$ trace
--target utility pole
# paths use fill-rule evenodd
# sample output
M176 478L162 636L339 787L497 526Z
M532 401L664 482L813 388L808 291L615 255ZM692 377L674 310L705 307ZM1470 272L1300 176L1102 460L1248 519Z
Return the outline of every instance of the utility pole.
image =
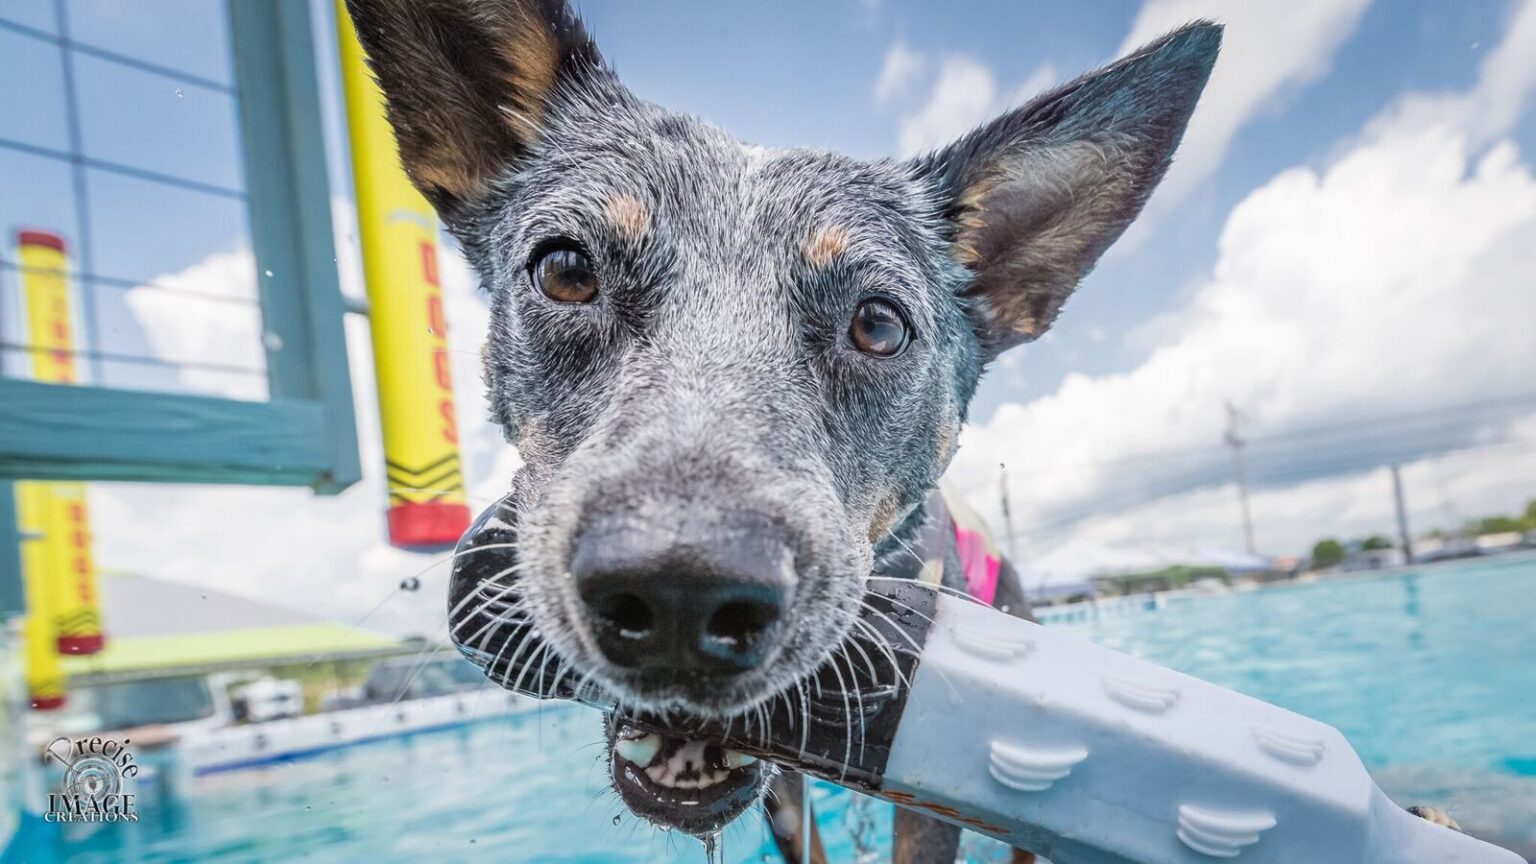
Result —
M1404 491L1399 464L1393 463L1390 467L1393 485L1397 526L1405 564L1411 564L1413 560L1413 551L1406 510Z
M1232 448L1235 480L1239 497L1245 535L1246 551L1251 555L1257 555L1252 521L1248 498L1242 449L1245 443L1239 432L1240 413L1237 407L1229 400L1225 404L1228 417L1228 424L1225 434L1225 443Z
M1017 563L1018 559L1015 543L1014 529L1012 520L1008 485L1006 469L1006 465L1000 465L1000 490L1001 508L1004 524L1005 536L1007 540L1008 552L1011 560Z

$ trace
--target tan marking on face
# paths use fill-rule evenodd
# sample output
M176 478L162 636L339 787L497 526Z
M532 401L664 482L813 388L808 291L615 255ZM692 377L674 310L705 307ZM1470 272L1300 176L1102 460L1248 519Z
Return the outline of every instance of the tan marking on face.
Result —
M888 494L882 498L877 503L871 519L868 538L871 543L876 542L890 532L895 526L896 520L900 514L896 496Z
M635 197L625 194L619 194L609 199L605 207L605 215L619 235L627 239L639 239L647 233L649 224L649 215L646 207Z
M942 468L946 465L952 456L955 448L955 436L956 430L955 425L946 418L942 423L938 434L936 448L936 464Z
M548 437L545 433L544 426L539 418L529 416L519 421L515 446L520 456L526 460L533 461L539 460L552 451Z
M802 253L807 262L815 267L825 267L846 250L849 240L847 231L841 226L834 225L820 229L807 240L802 247Z
M944 404L941 410L935 446L936 464L940 473L945 469L957 448L957 438L959 431L959 418L953 394L946 394Z

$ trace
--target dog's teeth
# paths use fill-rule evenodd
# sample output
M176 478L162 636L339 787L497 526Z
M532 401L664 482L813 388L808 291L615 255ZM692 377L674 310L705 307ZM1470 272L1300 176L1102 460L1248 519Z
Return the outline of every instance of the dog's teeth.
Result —
M730 776L730 769L755 762L755 758L725 750L726 770L714 770L706 767L703 758L708 751L705 744L698 742L687 742L670 754L667 758L651 764L630 758L623 748L628 742L622 739L615 743L616 750L627 759L641 765L651 782L661 787L692 790L708 788L726 781ZM650 752L654 755L654 745Z
M726 749L724 762L727 767L733 769L739 769L754 764L759 760L756 757L737 751Z
M644 772L650 780L657 785L672 788L677 785L674 780L674 772L670 770L670 765L666 762L646 767Z
M619 755L630 762L642 767L647 766L654 759L658 752L661 744L660 737L654 734L647 734L639 737L629 738L622 737L615 741L614 748Z

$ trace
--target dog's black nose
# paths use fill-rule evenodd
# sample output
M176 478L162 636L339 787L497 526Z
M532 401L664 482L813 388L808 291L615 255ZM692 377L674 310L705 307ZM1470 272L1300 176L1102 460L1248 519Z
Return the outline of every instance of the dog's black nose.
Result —
M793 594L795 578L792 553L776 528L755 517L743 516L720 523L710 520L708 541L681 538L674 532L600 520L583 530L576 543L570 570L600 650L609 661L623 667L659 672L737 674L759 666L774 645Z

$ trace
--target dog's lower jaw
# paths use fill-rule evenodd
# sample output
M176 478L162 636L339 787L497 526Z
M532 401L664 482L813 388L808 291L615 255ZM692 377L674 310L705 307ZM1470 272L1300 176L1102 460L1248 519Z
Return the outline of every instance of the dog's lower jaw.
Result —
M628 809L654 825L700 837L714 835L748 810L762 795L775 769L751 757L708 742L694 741L632 726L623 719L610 714L605 723L609 748L608 761L612 786Z

